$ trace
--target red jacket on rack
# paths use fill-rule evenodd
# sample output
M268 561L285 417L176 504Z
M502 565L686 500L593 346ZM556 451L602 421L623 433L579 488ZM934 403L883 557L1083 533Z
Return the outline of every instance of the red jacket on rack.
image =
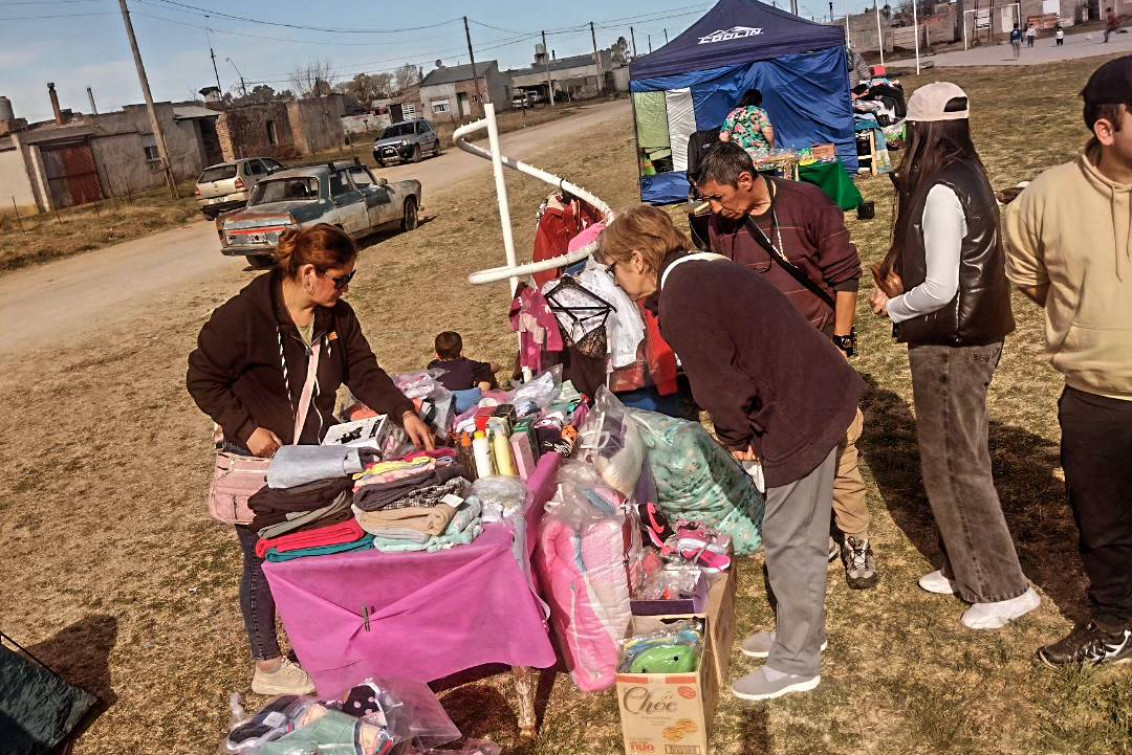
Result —
M595 208L573 197L568 201L561 195L556 194L549 197L540 212L534 244L532 260L536 262L566 255L570 240L591 224L601 221L603 217ZM533 274L538 288L545 283L561 276L563 268Z

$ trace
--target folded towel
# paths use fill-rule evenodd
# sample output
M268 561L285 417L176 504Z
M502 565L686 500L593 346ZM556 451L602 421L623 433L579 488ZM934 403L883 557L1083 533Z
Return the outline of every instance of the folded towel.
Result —
M300 558L364 550L373 548L373 535L365 535L363 539L356 542L290 551L285 553L278 553L273 549L267 552L265 559L270 562L282 562Z
M279 449L271 460L267 474L268 487L275 489L286 489L321 480L351 476L362 471L366 466L379 458L378 452L370 447L365 449L334 445L285 445Z
M455 506L443 503L431 507L411 507L368 512L354 506L353 511L358 522L365 531L374 534L384 534L385 530L393 529L417 531L432 536L443 534L456 513Z
M256 545L256 555L263 559L269 550L273 550L278 554L304 549L357 542L367 534L353 517L345 521L305 530L301 532L295 532L271 539L261 539Z

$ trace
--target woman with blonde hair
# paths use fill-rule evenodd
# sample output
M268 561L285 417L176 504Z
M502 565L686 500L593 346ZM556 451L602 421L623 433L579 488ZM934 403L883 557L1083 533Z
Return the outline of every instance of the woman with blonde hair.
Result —
M324 223L300 230L291 228L281 236L275 254L275 269L258 277L213 313L198 335L198 347L190 354L186 386L195 403L222 429L225 448L239 454L270 457L285 444L318 444L335 421L333 413L338 387L345 384L363 403L399 422L416 446L432 448L432 437L411 403L380 368L353 310L343 299L355 274L356 246L344 231ZM255 666L252 688L258 695L308 694L314 687L305 671L282 656L276 635L274 603L255 550L258 534L249 526L235 525L244 557L239 599ZM297 437L292 437L309 359L315 344L319 346L319 360L308 415Z
M624 212L602 233L600 253L621 288L657 313L662 334L679 356L698 404L710 413L719 439L738 462L761 462L767 497L763 534L770 585L778 601L777 629L756 633L742 642L745 655L768 659L765 667L734 682L732 692L742 700L763 700L814 689L820 682L820 655L825 643L824 599L826 588L828 531L838 448L856 414L865 385L831 341L813 327L784 295L756 272L719 255L689 252L690 244L663 210L643 205Z

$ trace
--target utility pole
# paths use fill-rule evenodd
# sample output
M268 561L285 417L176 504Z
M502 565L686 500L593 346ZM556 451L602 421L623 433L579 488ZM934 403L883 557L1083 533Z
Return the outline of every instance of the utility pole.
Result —
M876 18L878 37L878 42L880 58L880 64L883 68L885 64L884 53L884 45L885 41L883 33L877 0L874 0L874 11Z
M222 86L219 77L216 61L216 56L211 41L210 30L206 25L206 38L209 45L210 55L216 81L217 87L222 92Z
M598 89L599 93L605 93L605 88L604 75L596 41L596 34L594 24L591 20L589 24L590 27L594 58L597 73L598 83Z
M92 89L89 85L86 89L91 109L93 115L98 115L98 113Z
M140 83L154 134L156 146L171 197L175 199L179 198L176 180L173 174L163 131L155 109L149 84L128 10L126 0L118 0L135 62Z
M791 13L794 15L798 15L798 0L791 0Z
M550 54L546 42L546 37L545 31L541 32L544 62L548 91L549 103L551 107L555 107L555 96L553 82L551 76L549 62L550 64Z
M486 99L481 89L478 72L476 68L469 27L468 16L463 16L470 61L473 77L475 83L476 95L480 105L481 116L484 116L484 103L491 102L489 86Z
M651 41L651 34L652 33L648 34L648 45L649 53L650 55L653 51Z
M635 33L633 28L631 25L630 29L630 33L632 46L633 56L635 59L637 56L637 50L635 40Z
M663 30L666 46L669 42L669 40L666 27Z

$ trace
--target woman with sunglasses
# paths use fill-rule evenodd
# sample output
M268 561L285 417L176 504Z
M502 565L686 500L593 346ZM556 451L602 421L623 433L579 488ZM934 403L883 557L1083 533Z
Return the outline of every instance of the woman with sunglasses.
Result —
M380 367L352 308L342 299L355 273L357 250L349 236L339 228L323 224L283 232L275 252L275 269L260 276L215 311L198 335L198 346L189 356L187 387L194 401L222 430L226 449L239 453L270 458L284 444L318 444L335 421L333 414L337 390L344 383L361 402L399 422L415 445L431 449L434 443L426 425L416 414L412 404ZM314 690L308 674L282 656L276 635L274 603L255 550L258 535L250 526L235 526L243 552L243 576L240 589L241 607L256 669L251 689L259 695L304 694ZM293 437L296 414L311 352L317 343L320 354L309 412L298 437Z

